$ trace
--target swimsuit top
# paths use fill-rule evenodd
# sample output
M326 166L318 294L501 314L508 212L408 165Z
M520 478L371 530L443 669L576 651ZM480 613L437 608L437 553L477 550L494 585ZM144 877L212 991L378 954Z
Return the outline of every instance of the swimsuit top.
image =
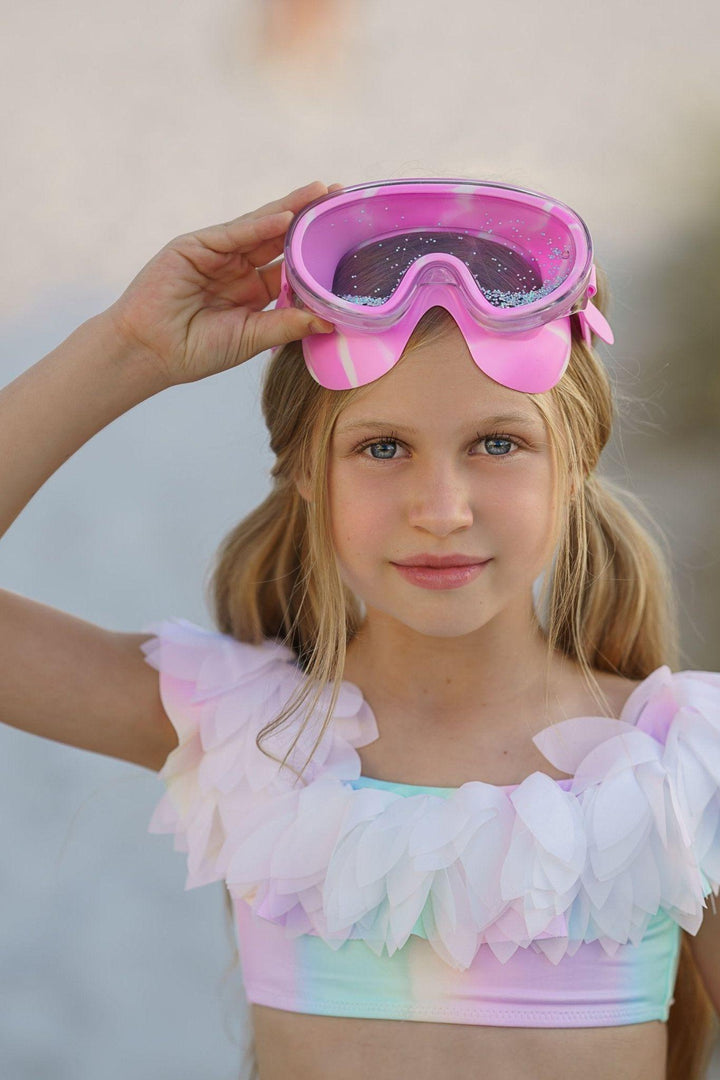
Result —
M252 645L177 618L145 627L154 636L140 645L147 662L159 671L162 703L180 738L159 773L166 787L147 828L150 833L175 833L175 849L187 853L186 890L223 879L232 898L244 985L248 1001L300 1013L525 1027L603 1026L667 1019L677 970L681 928L696 935L702 920L705 895L717 895L720 881L720 674L659 667L633 689L618 719L602 716L576 717L545 727L532 739L547 760L570 777L558 781L537 770L517 785L501 787L475 780L454 789L415 786L363 777L356 749L380 737L373 713L357 685L343 681L334 715L301 779L258 749L254 740L305 678L293 650L272 639ZM289 759L298 772L311 751L330 701L327 687ZM266 738L265 746L281 761L301 725L298 712Z

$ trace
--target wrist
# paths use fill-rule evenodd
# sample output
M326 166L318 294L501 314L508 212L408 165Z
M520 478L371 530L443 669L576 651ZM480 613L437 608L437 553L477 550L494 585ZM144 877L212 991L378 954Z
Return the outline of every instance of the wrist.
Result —
M130 384L136 387L139 394L143 397L151 396L172 385L157 356L129 334L125 330L115 315L112 306L90 318L78 328L93 341L95 355L115 370Z

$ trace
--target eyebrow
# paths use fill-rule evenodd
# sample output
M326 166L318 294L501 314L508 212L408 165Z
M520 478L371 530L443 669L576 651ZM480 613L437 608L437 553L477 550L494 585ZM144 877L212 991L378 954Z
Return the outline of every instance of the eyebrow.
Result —
M466 427L491 425L495 426L520 423L521 424L534 425L541 417L536 418L525 413L507 413L488 416L468 423ZM413 436L418 433L416 428L383 419L364 418L347 424L338 426L338 434L349 432L360 428L375 427L401 430Z

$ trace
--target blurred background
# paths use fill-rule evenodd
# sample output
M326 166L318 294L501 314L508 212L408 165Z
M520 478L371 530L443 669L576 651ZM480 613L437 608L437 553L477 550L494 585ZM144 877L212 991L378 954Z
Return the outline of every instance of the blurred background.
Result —
M599 346L617 389L620 412L601 470L641 497L670 544L681 606L684 667L720 670L720 369L715 326L720 272L720 84L717 79L720 8L709 0L634 5L618 0L602 3L457 0L450 6L423 0L107 0L30 1L4 5L0 44L3 260L0 269L0 381L5 385L117 297L144 264L175 235L238 216L317 178L326 183L440 174L498 180L550 193L579 210L593 233L597 260L610 276L615 347ZM0 892L0 1076L13 1080L234 1080L246 1032L239 974L224 978L232 957L220 884L184 892L185 856L145 829L163 786L152 771L0 727ZM0 544L0 585L109 628L137 632L158 618L181 616L211 627L201 591L210 559L223 534L266 495L271 457L257 399L264 356L241 368L152 397L99 433L46 483Z

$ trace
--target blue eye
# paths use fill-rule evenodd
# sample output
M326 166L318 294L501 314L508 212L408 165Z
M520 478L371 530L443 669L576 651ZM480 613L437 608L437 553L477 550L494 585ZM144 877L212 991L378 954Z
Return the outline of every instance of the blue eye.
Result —
M479 455L500 458L506 458L515 455L511 452L496 452L498 444L510 445L519 448L519 443L514 439L501 432L494 432L484 435L478 434L477 443L495 444L495 450L488 449L488 453ZM363 455L365 450L390 445L402 445L395 432L383 435L373 440L366 441L358 446L354 452ZM396 459L392 457L375 457L371 455L364 455L373 461L391 461Z
M518 445L515 441L504 436L487 436L481 440L487 443L500 443ZM496 454L492 453L491 456L510 456L507 454Z
M373 442L367 443L360 447L358 452L362 452L366 449L372 449L378 447L386 447L390 444L396 443L399 441L388 436L383 436L381 439ZM390 458L377 458L369 455L372 460L393 460Z

